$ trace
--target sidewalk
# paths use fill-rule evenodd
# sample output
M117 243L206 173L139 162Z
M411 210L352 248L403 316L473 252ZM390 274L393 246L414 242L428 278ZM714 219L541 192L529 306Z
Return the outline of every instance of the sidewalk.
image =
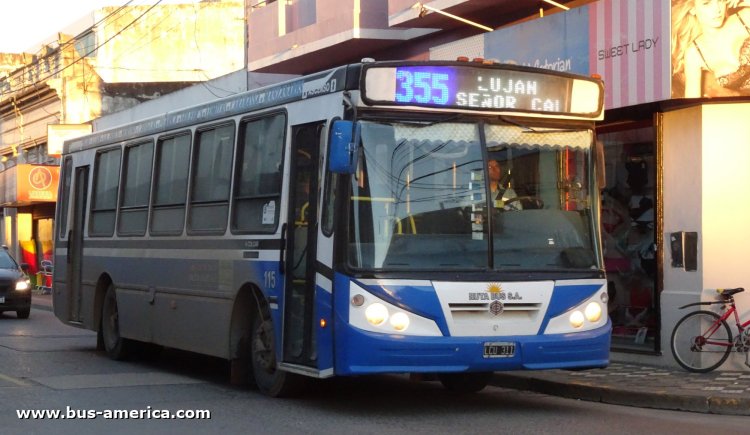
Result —
M750 415L750 370L726 372L716 371L705 374L697 374L677 369L612 362L606 369L595 369L583 371L568 371L560 370L517 372L497 372L492 385L516 389L539 392L545 394L605 403L638 407L732 415Z
M52 294L41 294L36 291L32 292L32 308L45 310L52 311Z
M583 400L638 407L732 415L750 415L750 370L726 372L717 371L706 374L693 374L680 369L670 369L651 366L613 362L608 368L582 371L568 371L560 370L536 371L496 372L492 384L497 386ZM52 311L52 295L32 295L32 307Z

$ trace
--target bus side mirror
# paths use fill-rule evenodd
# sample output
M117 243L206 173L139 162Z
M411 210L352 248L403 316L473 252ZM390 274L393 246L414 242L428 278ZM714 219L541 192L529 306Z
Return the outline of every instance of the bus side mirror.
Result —
M602 141L596 139L595 144L595 165L597 186L600 190L606 188L606 182L605 159L604 146Z
M360 124L349 121L340 120L334 121L329 138L329 170L334 173L347 174L354 174L356 169L357 164L358 148L360 140Z

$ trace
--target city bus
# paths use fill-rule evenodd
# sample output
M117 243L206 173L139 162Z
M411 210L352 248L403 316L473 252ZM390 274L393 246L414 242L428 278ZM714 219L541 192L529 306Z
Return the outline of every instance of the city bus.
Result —
M477 392L488 384L494 371L597 368L608 366L611 323L607 315L607 297L599 224L599 190L603 181L603 153L595 138L595 121L603 118L603 85L600 79L489 61L364 61L346 65L65 141L55 229L54 313L65 324L97 331L97 345L113 359L125 359L135 350L169 347L227 359L232 382L247 382L271 397L291 394L311 378L393 373L438 380L451 391Z

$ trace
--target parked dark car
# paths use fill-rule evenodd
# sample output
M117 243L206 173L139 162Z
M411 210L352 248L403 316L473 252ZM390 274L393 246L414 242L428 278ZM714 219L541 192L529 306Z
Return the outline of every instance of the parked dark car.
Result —
M4 245L0 251L0 313L7 311L16 311L17 317L24 319L29 317L31 305L31 285L26 273L28 266L24 264L20 266L10 254Z

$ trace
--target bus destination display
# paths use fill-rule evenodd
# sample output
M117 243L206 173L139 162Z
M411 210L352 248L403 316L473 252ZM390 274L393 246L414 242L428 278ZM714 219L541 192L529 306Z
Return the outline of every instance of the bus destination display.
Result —
M496 70L475 68L434 67L409 66L396 68L396 83L395 102L407 104L429 104L441 106L452 106L472 108L505 109L514 109L551 112L564 112L568 110L571 80L564 77L543 75L511 70Z
M368 68L365 73L365 98L375 104L380 104L497 111L506 110L539 113L550 113L595 116L601 111L601 88L598 82L588 79L513 68L445 65L397 65L393 66Z

